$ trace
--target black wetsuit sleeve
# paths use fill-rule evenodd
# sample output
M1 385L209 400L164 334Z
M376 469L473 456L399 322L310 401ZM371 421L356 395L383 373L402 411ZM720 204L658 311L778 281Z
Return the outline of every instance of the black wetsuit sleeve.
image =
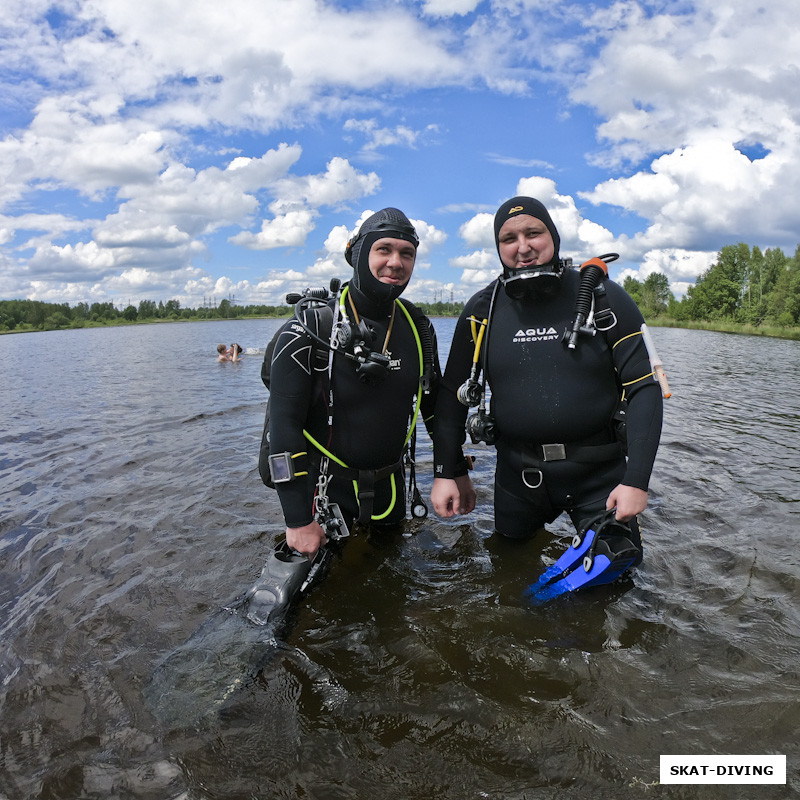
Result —
M607 287L611 306L618 320L611 339L612 356L627 403L627 449L628 461L623 484L647 491L660 439L663 414L663 402L659 384L654 380L648 354L641 332L641 326L644 320L636 304L622 288L610 282Z
M309 445L303 433L312 403L321 401L317 388L319 377L315 370L315 346L313 340L296 321L291 321L283 326L276 341L271 365L270 388L270 450L273 455L286 452L292 456L296 472L305 473L288 482L276 484L287 527L295 528L304 526L313 521L314 471L309 468ZM314 326L315 318L309 314L306 322Z
M457 323L451 344L446 367L437 398L434 421L434 477L455 478L468 473L462 446L466 438L465 424L469 409L457 399L457 390L470 376L475 349L470 319L473 315L481 319L486 315L488 287L468 301Z

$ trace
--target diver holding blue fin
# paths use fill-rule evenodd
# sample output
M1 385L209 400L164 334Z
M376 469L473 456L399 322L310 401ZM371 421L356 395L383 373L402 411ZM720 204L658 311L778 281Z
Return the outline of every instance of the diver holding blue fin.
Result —
M525 590L524 597L534 604L541 604L568 592L612 582L637 563L642 552L631 540L631 530L627 525L616 520L616 509L610 509L587 521L576 536L567 551L532 584Z

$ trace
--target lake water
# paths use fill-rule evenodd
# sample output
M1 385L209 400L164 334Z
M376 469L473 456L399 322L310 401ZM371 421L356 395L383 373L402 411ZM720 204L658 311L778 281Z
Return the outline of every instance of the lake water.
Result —
M2 336L0 467L0 800L72 798L237 799L381 797L386 800L666 798L779 798L800 796L800 558L795 548L800 520L800 403L794 378L800 343L670 329L652 330L672 386L648 509L642 517L646 559L632 580L531 608L521 601L522 590L570 543L571 527L559 518L551 538L504 546L491 536L492 451L482 448L477 461L478 508L472 516L445 522L432 517L407 524L407 536L351 538L324 579L297 608L288 631L248 679L237 684L234 672L251 631L225 642L234 614L224 609L255 580L282 522L277 499L259 481L256 462L265 402L259 354L279 323L268 320L154 325ZM660 754L786 754L786 786L657 786ZM147 690L166 660L218 624L222 633L203 640L204 667L232 688L224 702L202 692L177 708L154 707ZM215 345L239 341L249 352L241 364L217 364ZM419 478L426 498L430 488L431 455L421 434ZM436 320L444 358L455 322ZM178 719L198 706L207 713L191 725Z

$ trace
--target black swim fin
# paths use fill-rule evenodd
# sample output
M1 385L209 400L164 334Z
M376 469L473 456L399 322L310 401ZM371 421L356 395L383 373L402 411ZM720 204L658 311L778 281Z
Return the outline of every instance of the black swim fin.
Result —
M283 541L270 553L259 578L247 593L244 603L244 613L248 620L258 625L265 625L286 609L303 592L327 559L328 551L324 546L318 550L313 560L309 560L306 556L295 551Z
M574 539L569 549L532 584L525 590L524 597L533 604L539 605L565 593L588 587L611 583L636 563L640 555L640 550L628 537L631 531L623 524L616 521L614 508L588 521Z
M292 549L285 540L277 544L269 556L259 578L246 594L244 602L244 616L256 625L266 625L289 607L307 588L327 563L330 556L330 548L327 544L319 548L313 559L309 560L306 556ZM337 503L325 503L325 509L319 514L319 520L330 542L336 542L349 536L349 527Z

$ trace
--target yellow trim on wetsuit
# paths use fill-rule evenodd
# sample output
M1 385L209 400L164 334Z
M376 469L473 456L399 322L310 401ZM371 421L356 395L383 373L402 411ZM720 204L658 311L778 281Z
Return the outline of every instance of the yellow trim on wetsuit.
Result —
M642 336L641 331L637 331L623 337L615 342L612 347L612 349L625 340L634 336Z
M626 387L647 379L656 377L653 371L649 372L641 377L622 384L623 390ZM641 330L629 334L623 337L613 344L612 349L622 342L629 338L642 335Z
M371 520L381 520L388 516L394 508L397 500L397 493L394 473L390 477L390 483L392 491L391 500L386 510L383 514L375 515L376 514L371 515ZM358 496L358 484L354 479L353 483L356 496Z
M635 384L648 378L655 378L655 374L651 371L652 372L646 374L639 378L627 382L622 384L623 388Z
M330 452L313 437L307 430L303 429L303 434L320 452L344 468L348 468L346 464Z
M294 477L304 476L308 476L308 471L293 471ZM307 451L303 451L289 456L293 459L297 458L301 456L307 456Z
M307 430L303 429L304 436L323 454L344 468L349 469L347 465L314 439L314 438ZM395 505L397 497L397 488L394 473L390 477L390 483L392 491L391 501L386 511L378 515L372 514L370 519L377 520L385 518L393 509ZM355 480L352 481L356 500L358 497L358 482Z
M421 404L422 388L421 382L424 374L424 361L421 342L418 332L409 312L399 300L395 298L395 303L405 315L408 321L416 342L420 367L420 379L414 411L409 429L403 443L403 448L407 445L415 428ZM397 488L394 473L389 477L392 493L391 500L386 511L381 514L371 515L371 519L376 520L382 519L389 515L394 508L397 498ZM303 435L322 453L344 468L349 468L343 461L330 452L312 437L310 433L303 428ZM340 309L346 317L344 299L349 287L345 286L340 297ZM358 495L358 482L353 480L354 491L357 499Z

